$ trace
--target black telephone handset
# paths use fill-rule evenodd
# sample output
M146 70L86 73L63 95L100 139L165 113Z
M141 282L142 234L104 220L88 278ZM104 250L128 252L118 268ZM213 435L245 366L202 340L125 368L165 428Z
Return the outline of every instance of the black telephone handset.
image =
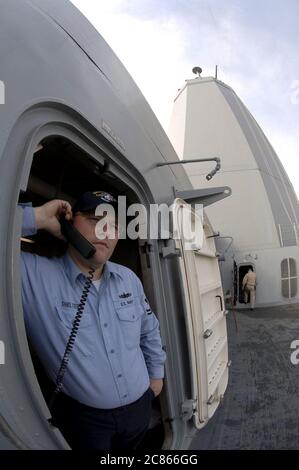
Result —
M66 346L62 360L56 378L56 382L54 391L48 405L50 409L52 408L56 398L62 389L64 375L66 371L71 353L73 348L78 331L81 319L84 312L84 308L91 285L95 270L91 265L81 296L70 334ZM60 220L61 228L62 233L66 239L84 258L88 259L92 257L96 251L96 248L74 227L72 222L67 220L62 216Z
M95 253L96 249L93 244L90 243L74 226L72 222L68 220L64 216L60 219L61 231L66 239L84 258L88 259L92 257Z

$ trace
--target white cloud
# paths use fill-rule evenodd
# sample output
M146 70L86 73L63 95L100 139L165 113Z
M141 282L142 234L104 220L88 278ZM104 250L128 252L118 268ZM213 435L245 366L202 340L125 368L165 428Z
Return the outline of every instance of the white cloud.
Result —
M166 128L170 117L171 107L179 85L185 80L185 69L191 68L186 63L184 55L186 48L184 34L179 28L174 17L170 16L159 21L141 20L125 13L118 13L118 7L121 2L109 2L110 7L106 9L106 2L104 2L105 8L95 7L93 2L74 0L72 1L88 18L98 30L123 63L135 82L139 87L163 126Z
M295 169L298 154L297 133L299 105L295 106L291 103L292 84L299 76L296 47L288 43L286 39L275 35L272 31L249 27L240 15L240 8L223 10L216 17L207 4L202 2L191 2L189 6L183 9L170 5L153 8L148 2L138 2L138 15L133 13L136 3L119 0L102 1L90 0L73 0L74 4L83 12L98 30L119 57L139 87L163 126L167 130L173 102L177 89L183 85L186 78L193 78L191 70L194 65L201 65L204 71L202 75L214 75L215 64L219 65L219 78L231 86L241 98L257 120L276 149L297 191L299 186L299 176Z
M117 29L118 33L118 38L108 41L138 85L149 103L164 126L167 121L173 99L177 90L178 76L180 72L179 66L184 60L183 56L184 48L184 38L177 28L174 20L170 19L167 21L157 24L150 21L140 21L122 14L121 17L114 20L114 25ZM108 39L109 31L103 31L103 35ZM119 35L125 37L125 40L119 41Z

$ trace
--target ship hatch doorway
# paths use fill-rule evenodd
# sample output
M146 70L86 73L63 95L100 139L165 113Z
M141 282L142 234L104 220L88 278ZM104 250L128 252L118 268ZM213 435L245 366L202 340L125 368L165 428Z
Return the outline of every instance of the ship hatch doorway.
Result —
M244 277L247 273L250 267L253 271L254 269L254 268L252 264L245 264L247 265L243 265L239 266L238 271L238 281L239 279L238 286L238 299L239 303L245 303L244 300L244 292L242 288L242 282Z
M98 164L88 153L68 139L59 136L48 136L38 145L34 154L33 158L26 191L20 193L19 203L31 202L33 207L39 206L53 199L64 199L69 201L72 205L77 198L86 191L101 190L107 191L115 196L126 195L127 199L127 206L133 203L140 202L136 194L121 179L116 177L109 168ZM29 239L22 239L21 248L22 250L50 258L63 256L67 248L66 243L55 238L47 232L41 231ZM143 281L143 272L141 264L139 240L126 239L118 241L117 246L110 260L126 266L136 273L146 287ZM159 397L153 400L152 418L149 429L141 446L144 450L161 450L165 438ZM39 358L28 338L32 361L40 389L47 404L52 394L53 387ZM155 309L155 301L150 292L145 292L154 311Z

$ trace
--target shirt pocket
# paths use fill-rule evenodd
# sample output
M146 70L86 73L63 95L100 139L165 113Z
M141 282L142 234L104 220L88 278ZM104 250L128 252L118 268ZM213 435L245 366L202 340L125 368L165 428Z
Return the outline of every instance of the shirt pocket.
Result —
M114 301L114 305L121 331L123 339L125 344L128 349L134 349L140 346L141 326L141 322L142 316L144 312L139 302L139 298L133 298L130 304L123 302L118 299Z
M83 314L81 318L75 338L73 350L77 351L85 356L90 356L93 354L94 350L92 338L92 322L90 313L87 309ZM61 301L57 301L55 308L57 315L62 325L64 334L65 344L66 345L73 326L74 319L75 319L78 308L77 304L71 304L67 307L61 305Z

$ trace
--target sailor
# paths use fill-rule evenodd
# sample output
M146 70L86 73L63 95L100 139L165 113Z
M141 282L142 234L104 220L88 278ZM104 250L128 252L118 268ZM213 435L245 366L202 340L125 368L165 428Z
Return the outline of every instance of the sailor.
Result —
M248 295L250 295L250 304L251 310L253 310L255 305L256 291L256 282L257 284L256 278L256 274L253 270L252 268L249 268L247 273L244 277L242 281L242 286L244 293L244 301L246 305L248 302Z
M51 410L54 425L59 428L72 449L114 450L134 450L143 438L148 428L151 414L152 400L161 393L163 385L165 353L162 347L158 321L146 298L141 282L134 272L124 266L109 261L118 241L118 224L111 225L114 237L106 235L99 240L95 228L101 217L97 216L95 210L100 204L109 203L115 208L117 202L110 194L100 191L84 193L72 208L68 202L63 200L54 200L33 209L31 203L23 204L23 237L32 235L42 228L58 238L63 239L59 217L65 216L97 250L91 259L85 259L70 243L63 257L48 258L22 251L22 299L26 327L30 341L51 381L57 384L57 376L78 308L85 306L75 337L63 379L62 392L58 394ZM89 281L89 291L82 303L82 293L91 274L91 266L93 271L93 279Z

